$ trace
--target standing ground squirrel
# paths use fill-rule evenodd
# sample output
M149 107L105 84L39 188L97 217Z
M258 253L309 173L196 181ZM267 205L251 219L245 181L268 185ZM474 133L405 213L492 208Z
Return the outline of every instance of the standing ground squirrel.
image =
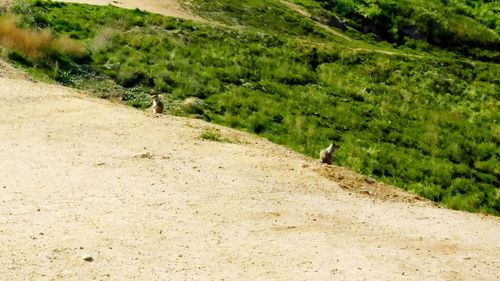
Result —
M333 142L332 143L329 147L320 151L320 159L322 163L331 164L332 164L333 154L340 146Z
M154 94L156 95L153 95L153 104L151 108L153 112L153 113L157 113L159 114L163 113L164 109L164 105L161 101L158 94Z

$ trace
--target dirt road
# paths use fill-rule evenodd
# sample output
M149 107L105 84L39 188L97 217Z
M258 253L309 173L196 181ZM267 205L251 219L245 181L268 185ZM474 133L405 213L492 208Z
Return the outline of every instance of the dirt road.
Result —
M202 19L182 7L178 0L56 0L59 2L63 2L80 3L98 5L113 5L119 7L133 9L137 8L151 12L168 16L181 18L188 19L200 20Z
M86 96L68 88L29 81L0 63L0 279L5 280L498 280L500 273L500 220L496 217L465 213L437 208L425 202L409 203L383 201L349 193L315 171L321 166L316 162L255 137L199 121L167 116L155 117L147 113ZM218 130L229 142L202 141L199 136L207 129Z

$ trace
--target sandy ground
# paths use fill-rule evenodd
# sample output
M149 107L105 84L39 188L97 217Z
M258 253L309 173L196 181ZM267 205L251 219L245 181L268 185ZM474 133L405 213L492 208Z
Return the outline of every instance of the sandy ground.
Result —
M201 21L202 19L189 11L183 7L177 0L55 0L58 2L81 3L85 4L102 5L111 5L115 6L129 9L133 9L137 8L151 12L168 16L186 19L195 20ZM0 0L0 6L6 6L14 0Z
M199 121L167 116L154 117L150 114L103 100L91 98L68 88L29 81L2 62L0 71L0 280L500 280L500 218L441 209L421 200L410 203L389 201L358 194L345 189L316 171L328 170L317 162L256 137ZM199 136L206 130L218 130L229 142L202 141Z
M151 12L168 16L182 18L187 19L191 19L200 20L200 18L183 8L178 1L174 0L56 0L59 2L83 3L87 4L102 5L113 5L119 7L132 9L139 8Z

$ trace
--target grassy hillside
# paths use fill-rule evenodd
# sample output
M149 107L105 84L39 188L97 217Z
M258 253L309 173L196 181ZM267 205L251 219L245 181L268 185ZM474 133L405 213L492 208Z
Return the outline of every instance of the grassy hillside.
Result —
M498 53L493 50L500 50L500 2L495 1L443 0L294 0L290 1L301 5L313 14L313 18L326 24L346 29L351 29L366 34L371 34L382 40L388 41L398 46L405 45L414 48L418 46L426 48L424 42L436 46L442 47L479 59L500 61Z
M392 41L345 41L289 9L278 1L235 1L223 0L211 1L193 0L193 7L199 14L224 24L215 27L147 13L143 11L37 1L21 1L12 6L12 11L20 16L20 27L51 28L57 36L65 35L81 41L88 47L89 55L78 59L62 54L42 58L32 58L18 51L3 50L4 55L38 75L77 87L83 87L119 96L131 105L143 108L151 104L147 94L151 91L167 93L166 106L170 113L196 117L255 133L313 157L332 139L337 139L342 146L336 155L336 163L422 195L456 209L500 214L500 128L497 123L500 116L500 64L476 61L447 48L425 42L426 48L392 47ZM189 97L201 98L203 102L196 106L180 107L178 103ZM297 1L309 8L328 9L320 1ZM469 45L494 57L499 53L482 45ZM347 31L356 36L356 30Z

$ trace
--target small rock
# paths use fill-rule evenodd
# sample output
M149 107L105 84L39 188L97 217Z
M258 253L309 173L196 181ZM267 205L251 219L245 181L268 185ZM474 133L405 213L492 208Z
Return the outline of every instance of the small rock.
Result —
M373 191L369 190L364 190L360 192L363 194L367 194L365 195L373 196L375 193Z
M94 261L93 257L89 255L82 255L82 259L85 261L90 262Z
M135 156L137 158L147 159L151 159L155 156L150 152L145 152L147 153L143 153Z

